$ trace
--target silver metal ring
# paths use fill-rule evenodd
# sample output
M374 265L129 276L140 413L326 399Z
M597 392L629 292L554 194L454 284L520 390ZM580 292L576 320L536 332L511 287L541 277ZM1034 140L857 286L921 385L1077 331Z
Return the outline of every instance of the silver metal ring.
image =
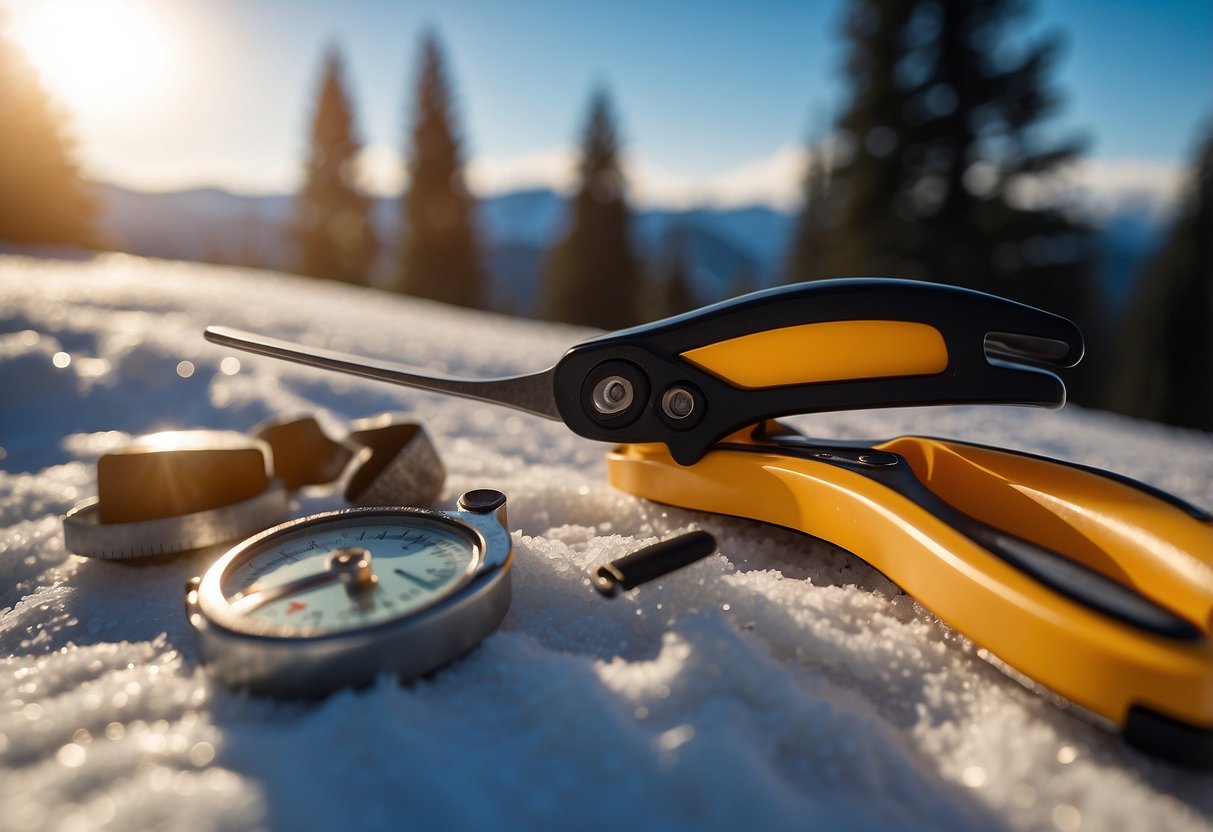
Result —
M249 499L206 511L136 522L101 524L98 519L98 499L92 498L82 502L69 511L63 520L65 546L68 550L79 556L110 560L124 560L157 557L229 542L261 531L285 518L288 506L287 492L279 481L274 480L263 492Z

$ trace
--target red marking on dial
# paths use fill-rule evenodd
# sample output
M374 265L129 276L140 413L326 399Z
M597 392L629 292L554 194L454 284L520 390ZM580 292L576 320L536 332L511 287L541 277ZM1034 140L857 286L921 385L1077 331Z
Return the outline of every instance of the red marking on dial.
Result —
M287 606L286 613L289 615L301 611L307 607L306 603L298 601L293 601Z

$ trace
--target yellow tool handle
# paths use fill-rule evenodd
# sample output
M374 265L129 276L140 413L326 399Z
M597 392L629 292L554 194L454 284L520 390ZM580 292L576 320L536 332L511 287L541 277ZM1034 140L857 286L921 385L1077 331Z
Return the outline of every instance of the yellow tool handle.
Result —
M1213 728L1213 649L1207 632L1213 590L1203 558L1213 547L1213 527L1180 508L1112 479L1102 484L1098 475L1013 453L986 458L986 449L907 436L868 450L878 466L894 456L943 501L987 525L1017 518L1022 537L1086 565L1192 623L1194 639L1159 635L1056 590L917 501L854 467L736 435L692 466L679 466L660 444L619 446L607 456L610 482L628 493L683 507L754 519L804 531L853 552L881 571L943 620L1022 673L1087 710L1123 727L1133 707L1142 707L1198 728ZM1127 524L1115 525L1117 494L1131 511L1151 512L1156 531L1146 539L1136 537ZM1032 489L1055 496L1012 518L1009 509L990 510L1008 496ZM1106 558L1096 559L1088 547L1085 562L1067 545L1096 532ZM1090 518L1077 507L1094 495L1107 502ZM1152 561L1170 561L1161 583L1148 581ZM1164 540L1171 554L1162 559L1155 553L1158 542ZM985 475L970 466L986 461ZM1062 531L1067 522L1077 523L1072 532ZM976 488L984 477L992 484Z
M1213 526L1207 513L1156 490L1106 472L1029 455L948 440L903 436L875 447L907 459L918 479L950 505L1001 529L1014 529L1020 536L1065 555L1170 607L1208 633L1213 612Z

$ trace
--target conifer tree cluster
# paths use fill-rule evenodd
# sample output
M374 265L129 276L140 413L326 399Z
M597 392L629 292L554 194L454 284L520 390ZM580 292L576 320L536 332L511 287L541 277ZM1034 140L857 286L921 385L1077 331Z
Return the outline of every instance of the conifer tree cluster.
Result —
M403 249L401 257L400 289L408 294L470 307L482 306L486 295L473 219L475 203L464 181L462 151L443 54L432 32L423 38L421 62L415 92L411 139L407 153L409 182L403 197Z
M697 306L692 286L686 229L680 225L674 228L667 236L666 247L668 254L666 261L658 271L655 281L656 301L652 306L653 314L643 316L647 318L673 316L692 310Z
M578 173L579 183L569 209L570 219L567 233L549 254L543 274L544 290L542 312L546 318L608 329L625 327L637 323L641 316L641 272L632 248L630 233L630 214L626 201L616 124L609 97L604 90L598 89L592 96L584 130Z
M1012 35L1026 8L1020 0L852 0L843 32L850 47L846 66L850 100L836 122L838 131L831 143L817 146L805 183L805 203L789 261L789 280L845 275L891 275L943 282L980 289L1040 306L1092 325L1091 246L1087 229L1070 217L1058 200L1060 169L1081 151L1081 141L1047 138L1039 127L1055 114L1061 100L1048 82L1062 44L1052 37L1026 42Z
M336 47L330 47L325 56L310 132L310 149L307 161L305 182L295 201L295 215L291 230L292 237L298 248L300 257L298 269L303 274L365 285L378 250L371 217L373 202L357 188L356 163L360 144L356 131L352 106L345 88L342 59Z
M1213 123L1209 124L1194 160L1187 191L1163 247L1139 276L1118 344L1120 355L1108 405L1128 414L1213 432Z
M488 294L475 226L475 201L465 184L461 143L444 56L435 34L427 33L422 40L406 153L408 182L401 199L402 219L399 267L393 288L406 294L471 307L485 306ZM615 329L638 322L642 313L643 276L632 247L615 118L604 90L593 94L584 133L577 194L571 201L567 235L553 246L543 266L541 312L551 319ZM343 85L340 58L332 49L327 56L313 119L307 181L298 198L293 232L302 252L305 273L363 282L376 248L370 221L370 202L357 191L351 176L358 148L351 106ZM684 272L674 275L649 318L665 314L670 304L682 306L689 291Z
M806 165L802 188L802 206L794 225L785 270L789 282L816 279L829 276L826 258L834 224L827 213L828 207L830 169L828 155L829 149L824 142L819 138L809 144L805 153Z
M74 160L63 116L42 87L35 72L23 55L0 31L0 203L0 239L19 243L93 246L99 242L95 226L97 203L91 188L82 178Z

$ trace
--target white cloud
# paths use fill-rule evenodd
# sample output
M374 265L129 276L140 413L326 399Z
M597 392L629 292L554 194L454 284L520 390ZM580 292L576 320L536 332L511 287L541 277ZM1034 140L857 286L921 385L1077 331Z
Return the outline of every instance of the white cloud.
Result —
M1091 210L1098 216L1129 208L1144 209L1158 217L1170 212L1178 199L1185 176L1185 166L1180 162L1131 159L1087 159L1075 164L1071 174L1073 181L1085 194Z
M571 190L575 183L576 151L569 146L536 151L512 158L479 157L468 162L466 173L469 186L475 193L489 195L526 189L547 187L563 192ZM370 192L382 196L392 196L400 193L408 180L404 157L395 148L374 144L363 149L359 156L359 184Z
M730 207L759 203L786 209L794 208L798 201L804 150L793 145L784 145L768 156L753 159L705 179L671 173L635 154L625 157L624 166L632 202L639 206L683 209L697 206ZM564 146L535 151L516 157L479 157L468 163L467 174L470 187L478 194L490 195L529 188L548 187L562 193L569 193L576 185L577 148ZM397 194L405 183L404 165L401 155L391 147L373 146L364 149L360 157L360 182L371 192L382 195Z
M218 188L241 194L281 194L294 192L301 182L298 162L286 161L275 164L261 164L251 171L249 166L232 162L209 160L184 166L176 158L160 161L140 160L136 162L119 158L105 159L94 154L84 156L81 161L86 174L99 181L108 182L139 191L154 192L170 192L199 188Z
M640 158L632 158L625 166L633 200L639 205L670 208L686 208L706 206L722 208L756 204L765 204L790 211L799 203L804 160L803 148L789 144L777 148L771 155L750 160L704 179L670 174Z
M373 145L362 148L357 161L357 178L359 185L369 193L379 196L393 196L399 194L404 186L406 178L401 154L392 147L381 145Z
M764 156L754 158L704 178L670 172L639 154L627 154L624 165L632 204L646 208L685 209L704 206L722 208L759 204L794 212L800 201L805 158L804 147L788 142ZM1119 210L1145 211L1163 217L1173 208L1185 177L1185 166L1179 162L1132 159L1087 159L1074 164L1067 172L1067 182L1081 193L1080 202L1098 218ZM107 169L109 180L148 190L163 190L210 185L247 193L289 193L297 188L301 171L296 163L260 166L254 177L239 165L220 163L197 167L185 176L172 164L123 167L117 160L102 160L91 167ZM486 196L524 189L546 187L568 194L576 185L577 148L561 145L513 157L478 157L467 164L468 183L475 193ZM359 158L359 182L371 193L382 196L397 195L405 185L405 167L400 153L392 147L377 145L364 148Z
M480 157L469 162L467 173L469 187L478 194L494 194L518 190L548 187L562 193L570 192L575 186L576 181L577 151L571 147L558 147L532 152L508 159L489 157Z

